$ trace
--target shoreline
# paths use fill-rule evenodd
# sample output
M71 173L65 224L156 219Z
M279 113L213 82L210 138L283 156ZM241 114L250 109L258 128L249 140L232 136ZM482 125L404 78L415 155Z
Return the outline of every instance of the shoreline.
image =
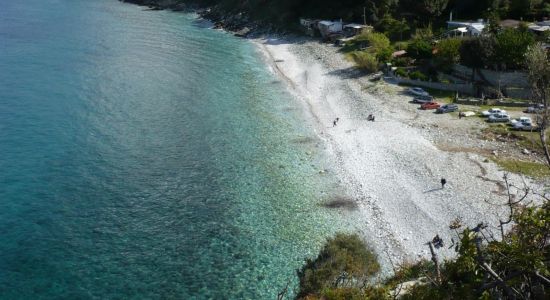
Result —
M183 10L196 12L201 19L209 20L215 29L222 29L252 42L262 52L265 62L285 84L294 97L303 104L306 114L310 116L318 137L323 141L331 170L357 204L361 219L357 221L357 230L378 255L384 274L390 274L398 264L430 258L427 242L437 234L443 238L446 247L437 252L444 259L455 257L455 251L449 248L454 232L449 229L449 224L458 217L465 226L472 227L485 221L496 235L499 218L505 218L507 212L504 206L502 171L477 151L470 151L482 143L482 150L486 152L485 142L468 135L450 134L457 126L444 115L427 121L408 105L409 97L403 94L403 88L386 84L378 85L370 83L335 48L306 37L280 36L269 35L270 29L256 27L242 35L238 32L252 24L232 16L222 16L209 9L187 9ZM510 174L511 181L519 186L523 181L541 191L541 186L516 174ZM438 179L445 177L449 183L442 190ZM367 116L370 112L376 116L376 122L367 122ZM340 118L338 125L332 129L332 120ZM489 148L496 144L487 142ZM436 123L443 119L442 126Z
M276 76L284 80L292 94L303 103L315 126L318 137L327 144L326 151L336 174L357 204L361 220L357 220L357 227L367 242L378 255L385 273L392 271L392 266L431 257L426 243L437 234L444 239L446 247L438 252L444 259L455 257L454 250L449 249L454 232L449 229L449 224L458 217L465 226L473 227L485 221L497 235L498 218L505 218L502 178L504 174L496 165L478 154L459 151L444 151L419 128L410 124L418 118L418 113L410 112L407 96L390 93L372 93L366 89L375 85L357 74L353 66L333 47L308 38L283 37L279 38L265 37L251 40L263 54L266 62ZM518 175L510 174L511 181L519 185L525 179L531 187L535 184ZM439 182L440 178L447 178L448 184L442 189ZM366 121L369 113L376 115L376 122ZM331 123L337 116L340 120L334 128ZM383 84L380 88L400 89ZM438 118L449 118L446 114Z

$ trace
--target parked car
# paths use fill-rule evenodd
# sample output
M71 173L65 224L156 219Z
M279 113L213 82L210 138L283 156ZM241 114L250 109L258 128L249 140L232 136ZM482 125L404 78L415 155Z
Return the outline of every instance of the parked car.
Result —
M429 96L429 93L422 89L423 88L417 87L411 87L413 88L409 88L408 91L409 93L415 96Z
M438 109L437 107L436 113L444 113L453 112L458 110L458 105L454 104L446 104L442 106L441 105Z
M538 104L525 108L527 109L523 111L526 113L539 113L543 111L544 109L544 105L540 104Z
M517 118L510 120L511 125L513 126L518 123L524 123L528 122L531 123L532 121L530 117L519 117L521 118Z
M413 103L423 104L426 103L433 102L434 98L433 97L428 95L429 96L418 96L413 99Z
M499 108L491 108L491 109L484 111L481 112L482 116L487 117L493 114L501 113L505 114L507 113L506 111Z
M519 122L513 125L513 129L517 130L532 131L537 131L538 129L538 127L531 122L530 121L528 122Z
M441 108L440 107L441 105L439 103L435 102L429 102L422 104L420 108L424 110L435 109Z
M510 121L510 117L505 113L497 113L490 115L488 119L488 122L494 123L495 122L506 122Z

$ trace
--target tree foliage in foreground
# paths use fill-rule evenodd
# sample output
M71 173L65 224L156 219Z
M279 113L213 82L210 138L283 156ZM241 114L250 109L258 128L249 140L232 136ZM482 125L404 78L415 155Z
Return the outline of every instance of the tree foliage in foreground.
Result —
M317 294L323 291L328 291L335 288L352 288L356 287L356 283L364 284L367 279L378 272L380 267L375 254L367 248L365 244L357 235L337 234L334 238L328 239L325 245L315 260L307 259L305 265L297 272L300 283L300 289L298 297L304 297L311 294Z
M542 105L543 109L539 114L537 122L540 129L539 134L548 167L550 167L550 153L547 142L546 133L550 120L550 56L541 43L530 46L525 56L528 73L529 82L530 82L533 94L533 100L537 103Z

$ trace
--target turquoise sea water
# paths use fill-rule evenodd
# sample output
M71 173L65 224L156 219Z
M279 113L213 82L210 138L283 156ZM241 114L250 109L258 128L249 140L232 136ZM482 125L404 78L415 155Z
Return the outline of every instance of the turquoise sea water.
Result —
M319 205L339 190L336 180L318 172L325 167L320 149L301 107L267 69L253 45L222 32L209 29L192 15L148 11L112 0L36 0L0 1L0 299L34 299L38 298L95 299L273 299L289 280L292 288L296 285L295 272L306 256L314 256L325 238L337 230L346 230L350 213L329 210Z

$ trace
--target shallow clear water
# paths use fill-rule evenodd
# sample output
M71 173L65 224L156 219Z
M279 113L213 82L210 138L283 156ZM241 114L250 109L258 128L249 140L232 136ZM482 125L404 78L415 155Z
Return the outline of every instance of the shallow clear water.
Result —
M318 172L325 167L321 149L300 106L267 69L253 45L222 32L209 29L191 15L148 11L112 0L37 0L15 1L0 0L0 179L0 299L64 298L164 298L187 299L191 298L272 299L290 280L292 288L296 283L295 272L305 257L315 255L324 239L337 230L345 230L349 213L325 210L320 204L339 190L336 180Z

